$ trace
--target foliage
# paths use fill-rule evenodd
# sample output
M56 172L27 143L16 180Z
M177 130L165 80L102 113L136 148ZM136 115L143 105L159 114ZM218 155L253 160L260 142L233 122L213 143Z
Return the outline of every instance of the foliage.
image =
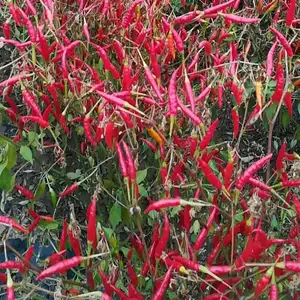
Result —
M16 191L24 198L31 224L24 229L15 218L2 219L8 230L4 238L8 240L12 228L26 235L29 246L42 232L56 249L46 262L38 261L37 267L29 262L33 254L30 247L25 254L19 254L22 263L8 262L1 267L8 271L0 280L7 281L7 294L23 295L27 293L69 296L110 298L113 294L122 299L175 299L236 299L242 296L252 299L261 295L266 296L272 284L272 295L278 289L283 298L293 293L289 281L298 277L300 245L298 238L300 206L296 191L300 185L299 156L290 150L296 145L299 134L288 144L274 140L274 125L286 127L291 120L296 124L299 105L296 100L299 77L296 66L299 61L299 20L293 21L299 10L294 1L173 1L106 1L68 1L60 2L27 0L6 3L2 8L3 26L2 46L11 46L18 55L16 73L0 83L3 119L16 128L16 136L2 136L0 140L0 185L5 199ZM267 149L256 159L241 156L241 143L257 124L263 124L267 132ZM32 164L36 177L29 180L22 168ZM51 208L47 214L40 212L38 207L47 202ZM37 279L55 287L55 294L51 289L41 288ZM12 281L8 269L18 269L23 281L12 271Z

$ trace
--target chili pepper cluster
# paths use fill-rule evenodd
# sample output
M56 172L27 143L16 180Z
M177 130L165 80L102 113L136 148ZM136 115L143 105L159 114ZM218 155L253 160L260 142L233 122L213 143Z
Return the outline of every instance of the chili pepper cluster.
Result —
M28 132L33 131L46 137L41 146L53 151L54 162L64 167L64 152L69 150L68 141L74 138L79 141L78 153L100 163L101 148L113 156L118 180L122 188L123 204L131 213L131 230L137 229L128 239L129 248L127 258L122 256L114 240L102 234L98 206L103 201L97 188L87 208L85 229L72 216L70 222L63 220L57 250L37 269L30 264L34 247L29 247L22 260L0 262L0 268L7 269L7 274L0 273L0 280L7 283L7 299L15 299L11 270L16 268L22 275L32 273L38 281L63 274L72 269L84 270L76 280L87 279L78 290L66 283L63 294L111 299L114 295L121 299L170 299L176 293L186 299L196 290L201 299L237 299L249 291L253 299L269 293L269 299L279 299L279 282L285 286L293 274L300 272L300 249L299 234L300 202L294 188L300 186L300 178L291 178L288 172L291 165L300 159L283 140L277 152L273 147L271 133L266 155L246 166L240 158L240 144L246 133L254 128L254 123L265 120L274 126L279 113L286 110L292 118L297 78L295 68L299 55L299 7L295 0L252 1L230 0L199 1L198 5L182 0L179 11L172 1L160 0L111 1L69 0L63 2L29 0L23 1L16 0L5 3L4 14L7 18L2 25L1 44L12 46L18 53L18 73L0 83L2 103L0 107L18 131L12 141L18 145L25 145ZM27 229L12 218L0 215L0 223L23 234L32 235L42 221L54 222L54 217L41 215L30 209L31 224ZM56 203L56 189L60 201L83 189L96 175L96 169L62 190L48 184L52 203ZM287 236L274 235L269 227L268 206L270 202L277 207L277 214L289 231ZM147 187L148 200L141 191L139 172L144 164L156 170L154 183ZM219 143L216 138L221 131L222 109L229 105L231 132L230 141ZM263 35L264 58L253 59L258 47L246 33L258 30ZM97 261L110 259L100 253L107 244L117 268L113 271L106 266L97 267ZM39 197L26 187L15 184L14 189L34 206ZM147 218L157 220L151 238L146 238L148 233ZM252 203L259 206L259 213L253 214ZM68 257L67 248L73 251L74 257ZM287 246L296 250L287 254Z

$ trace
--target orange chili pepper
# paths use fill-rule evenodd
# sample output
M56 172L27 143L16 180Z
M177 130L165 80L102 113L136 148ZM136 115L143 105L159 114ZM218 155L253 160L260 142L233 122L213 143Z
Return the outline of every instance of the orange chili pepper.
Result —
M155 130L152 126L151 128L148 128L147 130L150 136L160 145L164 144L163 143L163 140L159 133L156 131Z

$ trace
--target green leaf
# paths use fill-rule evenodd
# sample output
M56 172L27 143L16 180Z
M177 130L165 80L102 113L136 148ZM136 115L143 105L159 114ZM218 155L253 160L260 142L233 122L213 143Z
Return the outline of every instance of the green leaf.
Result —
M124 224L129 225L130 223L131 217L130 219L130 214L128 209L124 207L121 207L121 217L122 221Z
M113 181L109 180L105 180L107 179L103 180L103 185L105 189L110 190L116 187L116 186Z
M116 202L115 202L110 211L109 218L111 224L114 229L115 229L117 225L121 222L121 206Z
M44 196L45 192L46 185L45 181L42 181L42 183L38 185L37 189L36 190L34 195L34 199L37 200Z
M291 119L291 118L287 111L283 111L282 116L282 124L285 130L287 128L288 124Z
M65 175L71 180L74 180L80 177L81 175L81 171L78 169L77 168L75 174L74 172L70 172Z
M28 132L28 141L30 144L34 144L32 143L36 140L37 136L37 133L35 132Z
M108 239L106 240L110 240L114 232L111 228L107 228L102 226L102 228L106 238Z
M274 145L274 149L277 150L278 150L278 142L274 140L273 145Z
M299 115L300 113L300 102L297 107L298 111Z
M53 230L54 230L58 229L59 225L59 223L54 221L55 222L50 222L43 220L42 219L39 223L39 226L44 229Z
M273 215L271 225L273 229L278 229L278 222L276 218L277 217Z
M153 285L153 281L150 279L147 283L145 289L145 291L148 291L152 289Z
M57 200L57 196L54 190L50 187L49 186L49 190L51 203L54 209L55 207L56 209Z
M21 146L20 151L20 153L25 160L31 162L32 164L33 158L32 152L30 148L26 146Z
M8 160L7 165L7 169L10 170L14 167L17 161L17 155L16 146L13 144L8 144L8 147L6 155Z
M142 185L137 186L139 187L139 192L140 196L144 197L148 197L148 193L144 186Z
M0 175L1 175L3 171L6 167L8 163L8 160L6 156L4 162L3 161L0 165Z
M268 88L269 87L275 88L277 84L278 83L274 80L270 80L268 84Z
M147 175L147 170L149 169L143 169L145 170L141 170L137 172L137 176L136 178L137 184L141 184L139 183L143 182Z
M277 106L277 104L276 103L272 103L271 106L266 109L266 114L269 119L272 119L275 114Z
M194 220L196 221L193 223L192 229L193 227L193 231L196 235L199 231L200 229L200 224L198 220Z
M179 214L179 211L183 210L182 209L182 207L178 206L179 207L175 207L171 209L171 214L170 212L171 217L173 217Z
M298 141L293 139L290 143L290 148L292 148L296 146L297 142Z
M300 127L298 127L298 128L295 135L295 139L300 140Z
M13 188L15 181L15 176L12 176L7 168L5 168L0 176L0 189L1 189L7 192L11 190Z
M243 219L244 218L242 214L239 214L235 216L235 221L237 222L241 222Z

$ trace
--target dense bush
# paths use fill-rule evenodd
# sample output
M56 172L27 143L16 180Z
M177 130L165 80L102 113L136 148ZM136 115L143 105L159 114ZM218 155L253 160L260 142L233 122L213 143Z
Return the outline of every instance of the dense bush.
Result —
M6 260L1 263L0 281L7 282L7 299L14 299L14 293L21 297L67 299L109 299L114 295L121 299L231 299L267 297L275 299L298 295L300 265L300 243L298 239L300 204L298 198L300 182L299 156L293 151L300 137L297 96L299 84L299 21L295 18L300 12L295 0L285 1L186 1L149 0L123 1L119 0L39 1L10 1L1 4L2 31L1 50L9 52L11 63L1 67L5 72L0 83L3 124L11 126L11 132L1 135L0 187L2 192L0 223L7 225L2 238ZM9 246L10 239L20 235L26 238L28 249L24 254ZM44 262L34 250L35 241L53 248L53 254ZM246 151L244 142L252 132L262 151L250 148ZM295 125L292 137L273 138L290 123ZM8 260L7 250L15 252L16 261ZM259 144L259 134L263 141Z

